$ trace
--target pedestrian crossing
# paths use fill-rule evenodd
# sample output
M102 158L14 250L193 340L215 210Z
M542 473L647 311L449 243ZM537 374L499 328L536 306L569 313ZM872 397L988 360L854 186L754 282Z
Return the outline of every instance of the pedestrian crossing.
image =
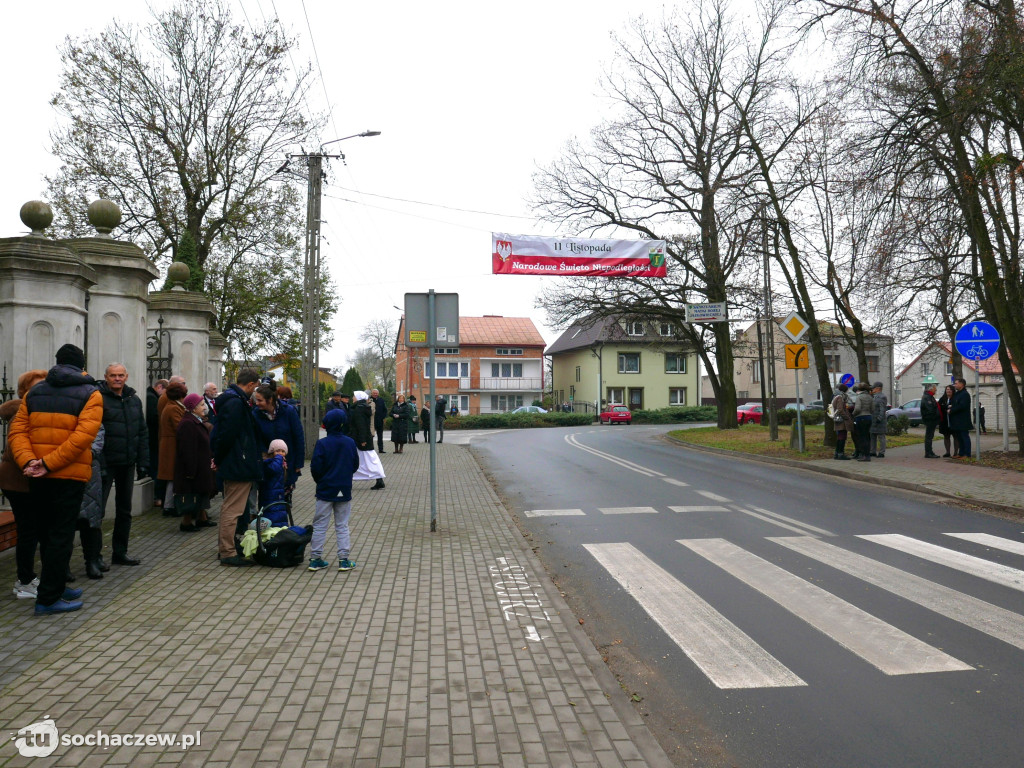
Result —
M864 535L852 537L877 546L879 558L892 549L910 556L904 569L863 553L864 545L800 531L801 535L768 537L766 542L852 577L868 585L865 600L872 586L1024 652L1024 601L1013 611L909 571L924 561L969 574L1016 591L1024 590L1024 570L952 549L960 541L1024 557L1024 546L1018 541L985 534L949 532L950 548L900 534ZM821 586L828 579L808 577L804 569L785 568L724 538L677 539L681 548L739 582L883 674L891 676L970 672L980 665L978 659L961 660L943 646L940 630L913 633L908 627L899 627ZM698 593L708 580L705 571L689 585L628 542L583 544L584 549L678 646L711 683L722 690L806 686L802 671L787 668L772 651L737 625L744 613L734 605L713 606Z

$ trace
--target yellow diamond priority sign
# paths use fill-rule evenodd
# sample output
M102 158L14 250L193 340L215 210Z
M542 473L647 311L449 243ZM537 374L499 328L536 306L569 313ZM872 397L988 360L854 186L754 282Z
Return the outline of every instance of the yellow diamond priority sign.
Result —
M783 319L779 325L780 329L789 337L794 344L799 342L802 337L809 327L809 324L800 316L796 312L792 312L787 317Z

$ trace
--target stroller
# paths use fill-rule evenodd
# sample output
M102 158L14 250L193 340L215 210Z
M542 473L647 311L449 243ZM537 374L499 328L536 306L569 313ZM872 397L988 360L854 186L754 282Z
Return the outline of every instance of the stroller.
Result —
M258 548L252 555L252 559L259 565L282 568L294 567L306 563L305 549L312 537L312 526L298 528L294 526L289 502L282 500L272 502L261 508L254 524L257 535ZM277 532L269 541L263 541L263 532L272 527L276 527L275 520L289 526Z

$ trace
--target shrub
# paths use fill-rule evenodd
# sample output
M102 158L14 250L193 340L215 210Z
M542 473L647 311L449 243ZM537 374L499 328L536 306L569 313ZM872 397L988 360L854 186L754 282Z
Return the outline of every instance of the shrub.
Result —
M718 410L716 406L685 406L683 407L670 407L654 410L640 410L632 411L632 421L636 423L657 424L669 423L712 422L717 422Z
M777 411L777 423L780 425L787 426L795 424L796 416L796 411L782 408ZM767 423L769 416L766 412L762 418L762 423Z
M898 416L888 418L887 423L887 435L892 436L899 436L908 432L910 425L909 418L905 413Z
M446 419L445 429L516 429L540 427L583 426L592 424L594 420L593 415L555 412L543 413L506 413L472 414Z

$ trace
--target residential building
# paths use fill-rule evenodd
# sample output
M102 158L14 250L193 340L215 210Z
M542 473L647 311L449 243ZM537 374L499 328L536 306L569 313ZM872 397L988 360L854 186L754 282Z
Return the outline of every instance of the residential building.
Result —
M777 326L774 330L776 386L776 398L779 403L796 403L797 376L799 378L800 400L806 403L822 398L813 350L808 343L808 369L790 370L785 368L785 345L791 342ZM761 373L757 321L734 337L734 378L738 403L761 400ZM838 326L829 322L818 322L818 328L822 338L827 367L834 387L845 372L858 378L859 366L854 348L849 344ZM896 399L893 393L894 373L893 337L865 330L865 349L870 382L883 382L883 390L893 403ZM714 405L715 399L709 382L705 376L702 385L703 402ZM770 353L767 343L767 320L761 320L762 345L765 351L765 367L769 364ZM809 342L806 334L801 343Z
M486 315L482 317L459 317L458 347L435 347L435 390L463 413L492 413L509 411L542 398L544 387L543 354L545 341L530 318ZM429 363L429 347L406 347L405 342L405 316L401 319L395 351L396 361L396 394L415 395L420 408L429 399L431 371Z
M570 326L546 351L552 362L552 381L553 397L556 404L569 403L576 410L592 410L600 396L601 404L627 404L632 409L656 409L674 406L696 405L695 399L698 392L698 358L695 352L679 338L673 324L621 318L607 318L591 321L581 321Z

